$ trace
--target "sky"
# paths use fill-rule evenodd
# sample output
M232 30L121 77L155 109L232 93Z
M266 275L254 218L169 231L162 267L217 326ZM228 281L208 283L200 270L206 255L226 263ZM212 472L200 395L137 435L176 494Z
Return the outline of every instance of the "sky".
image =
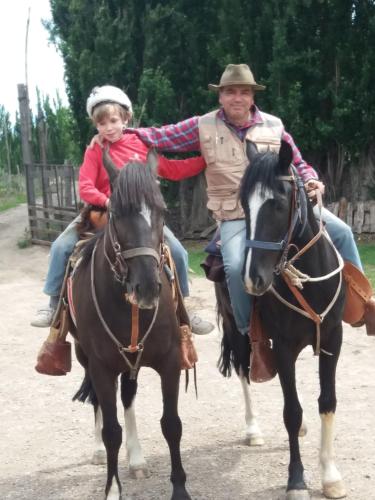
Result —
M44 96L48 95L53 99L58 91L64 104L68 103L65 91L63 62L54 45L48 43L48 33L42 24L41 19L51 19L49 0L12 0L8 2L0 0L0 66L1 70L0 87L0 102L11 115L11 121L14 122L16 110L18 110L18 103L17 84L26 82L25 73L25 42L28 13L30 6L30 20L28 38L28 78L30 105L35 113L37 100L36 93L37 86Z

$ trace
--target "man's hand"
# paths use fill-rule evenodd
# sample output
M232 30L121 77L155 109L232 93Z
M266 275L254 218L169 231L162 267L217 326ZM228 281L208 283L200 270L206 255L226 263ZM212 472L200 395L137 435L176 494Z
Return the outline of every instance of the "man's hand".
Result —
M310 179L304 186L310 200L314 203L316 203L317 193L318 191L323 195L325 191L325 185L320 181L314 179Z
M95 134L97 135L94 135L90 142L89 146L89 149L93 149L96 143L97 144L102 148L103 148L103 139L101 135L99 134Z

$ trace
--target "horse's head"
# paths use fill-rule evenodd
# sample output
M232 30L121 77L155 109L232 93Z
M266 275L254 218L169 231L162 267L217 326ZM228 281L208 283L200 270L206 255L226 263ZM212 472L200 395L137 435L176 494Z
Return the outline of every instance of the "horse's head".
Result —
M248 144L248 154L250 163L244 175L241 186L240 195L246 218L246 245L243 278L247 292L254 295L263 295L272 284L274 271L282 258L291 232L293 205L296 193L294 175L290 167L293 157L291 147L283 141L278 155L273 152L257 153L253 144Z
M136 304L141 308L154 308L158 299L161 287L160 271L161 261L161 246L163 239L163 226L166 207L156 178L157 154L151 150L148 155L146 164L136 162L128 163L125 168L119 170L112 162L107 151L103 151L103 162L109 175L112 191L109 222L105 231L105 251L115 277L126 289L126 296L131 303Z

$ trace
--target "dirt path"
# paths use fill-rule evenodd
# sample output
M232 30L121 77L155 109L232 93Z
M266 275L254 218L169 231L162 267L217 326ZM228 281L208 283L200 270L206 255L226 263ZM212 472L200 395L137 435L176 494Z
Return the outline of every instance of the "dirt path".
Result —
M71 397L81 382L82 370L74 359L72 373L63 378L43 377L34 371L35 356L46 334L46 329L32 328L29 323L34 311L45 300L41 291L47 264L48 248L36 247L20 250L16 245L26 226L26 209L25 205L0 214L0 292L1 314L0 330L1 358L0 399L1 444L0 453L0 498L15 500L94 500L103 498L105 466L94 466L89 463L93 446L91 407L71 402ZM266 443L262 448L250 448L244 444L244 414L240 384L234 379L226 380L217 372L216 365L220 342L220 333L216 330L209 335L195 338L200 358L198 369L199 399L195 399L193 390L180 396L180 413L183 423L182 455L190 494L194 500L222 500L241 499L270 500L283 498L288 458L288 443L282 420L282 400L278 380L252 387ZM342 356L339 363L337 381L338 402L336 440L337 462L346 484L349 500L375 500L375 441L374 434L375 396L375 339L367 338L363 329L356 330L346 327ZM121 450L120 474L126 500L162 500L170 498L168 450L160 431L161 393L158 377L149 369L141 373L137 402L139 432L151 477L141 482L130 479L126 464L125 449ZM309 486L314 499L321 498L318 458L319 434L317 361L307 349L302 353L297 369L310 433L302 441L301 450ZM192 294L203 315L215 321L213 292L210 282L194 277L192 285Z

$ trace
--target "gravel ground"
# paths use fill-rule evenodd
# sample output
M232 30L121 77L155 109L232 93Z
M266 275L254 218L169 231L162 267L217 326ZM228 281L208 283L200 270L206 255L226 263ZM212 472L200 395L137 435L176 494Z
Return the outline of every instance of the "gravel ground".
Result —
M1 350L0 407L1 435L0 468L0 498L16 500L78 500L103 498L106 466L93 466L90 462L93 445L93 416L90 406L71 402L71 397L81 383L82 369L74 359L72 372L65 378L40 376L33 369L37 352L48 330L28 326L35 311L45 300L41 291L47 266L48 248L35 247L20 250L17 245L27 225L26 205L21 206L0 214L0 296L1 310L0 335ZM241 386L236 379L223 379L215 367L220 345L220 333L216 328L210 335L195 338L200 359L198 365L198 384L199 396L197 401L192 386L185 395L181 381L180 414L183 424L182 457L187 476L187 486L193 500L224 500L239 499L271 500L284 498L288 459L288 442L282 419L282 398L278 380L251 387L265 441L264 447L250 447L245 444L244 433L245 428ZM346 326L344 343L337 374L338 407L335 445L338 465L346 484L349 500L375 500L375 442L373 431L375 408L375 339L367 338L363 328L355 330ZM138 428L144 452L151 474L149 478L142 480L131 479L127 467L125 449L120 452L120 475L123 487L123 497L129 500L158 500L170 498L169 467L169 454L160 430L161 394L158 376L150 370L141 371L137 402ZM321 499L318 457L320 420L317 409L318 386L317 363L310 350L305 350L298 361L297 370L309 432L301 442L301 450L312 499ZM214 293L210 282L193 276L191 289L196 308L205 318L215 321ZM122 410L118 415L122 422Z

